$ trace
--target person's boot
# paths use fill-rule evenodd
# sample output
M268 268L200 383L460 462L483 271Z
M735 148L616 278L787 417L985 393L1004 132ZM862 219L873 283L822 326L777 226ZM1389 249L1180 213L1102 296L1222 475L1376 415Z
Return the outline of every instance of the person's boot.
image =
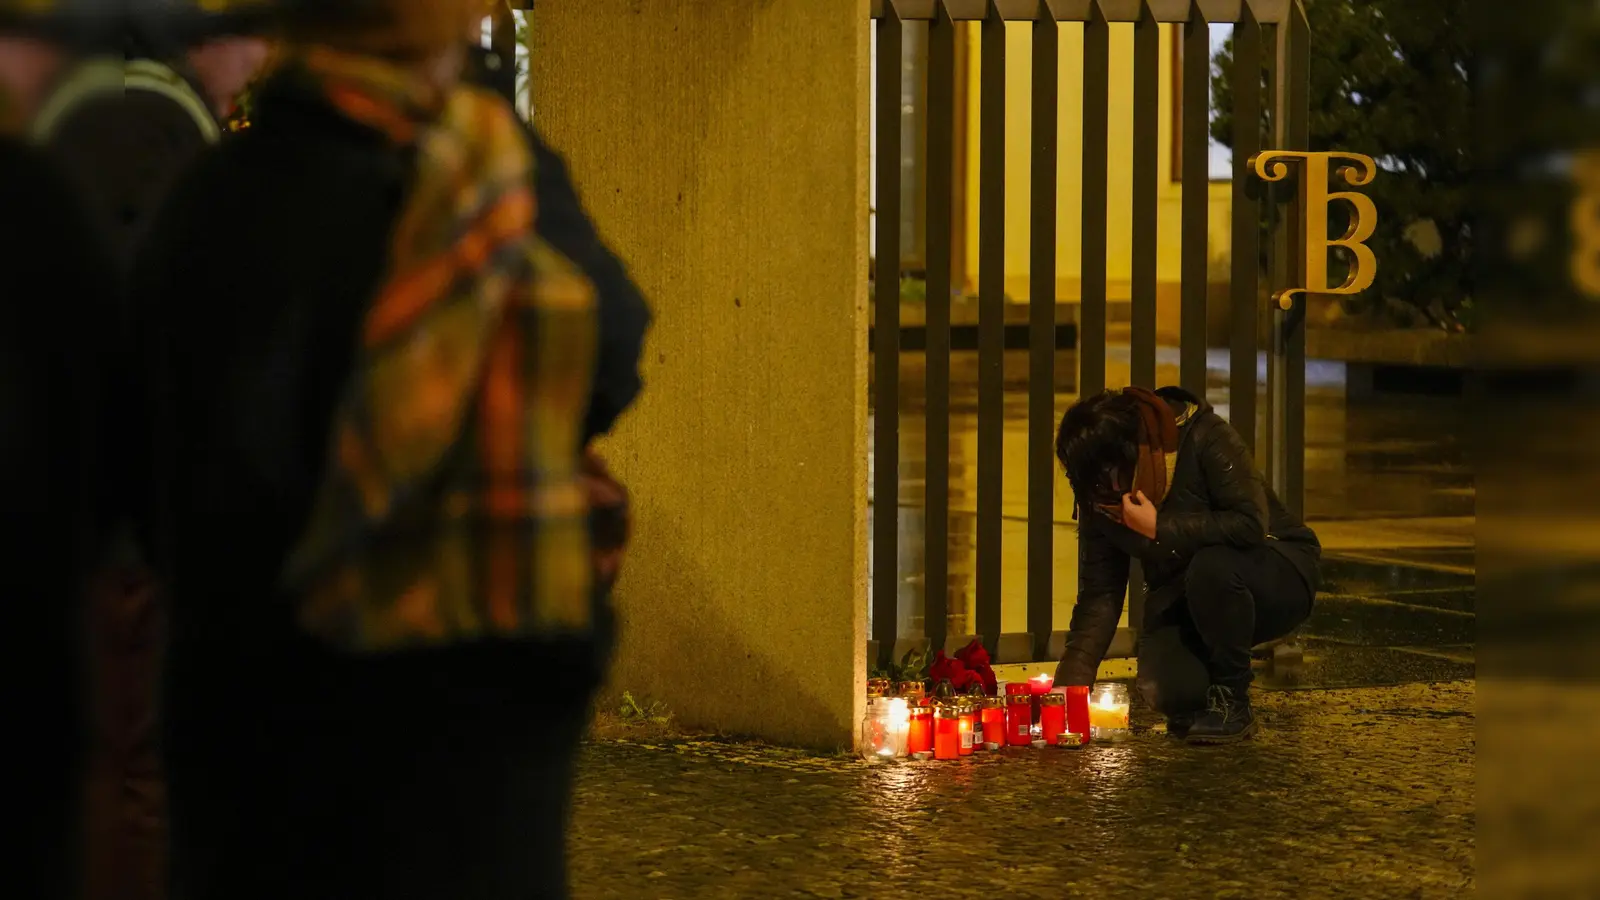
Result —
M1197 717L1196 713L1183 713L1174 715L1168 717L1166 723L1166 733L1171 737L1177 739L1186 739Z
M1220 685L1213 685L1210 690L1208 710L1197 718L1187 733L1187 743L1199 745L1214 745L1238 742L1252 735L1258 726L1249 701L1247 689L1233 689Z

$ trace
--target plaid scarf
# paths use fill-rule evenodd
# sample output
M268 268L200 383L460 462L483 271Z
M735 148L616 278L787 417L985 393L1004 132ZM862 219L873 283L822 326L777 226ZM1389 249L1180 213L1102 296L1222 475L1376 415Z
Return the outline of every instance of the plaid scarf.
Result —
M443 94L384 62L316 48L300 51L284 76L307 78L338 112L415 151L417 169L393 235L387 275L367 311L354 372L333 421L329 459L307 528L284 570L283 585L300 600L301 627L348 652L369 653L486 639L589 634L593 626L593 573L580 430L591 391L597 334L594 287L571 263L535 236L531 148L507 103L490 93L465 86Z

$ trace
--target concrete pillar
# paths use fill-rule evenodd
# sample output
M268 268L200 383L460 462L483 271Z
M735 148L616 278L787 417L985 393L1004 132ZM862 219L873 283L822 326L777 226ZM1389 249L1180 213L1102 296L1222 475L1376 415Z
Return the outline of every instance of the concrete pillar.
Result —
M618 598L625 631L610 687L661 700L684 722L808 747L848 746L860 719L866 618L866 301L868 190L868 0L586 0L535 4L531 26L531 87L536 125L569 157L580 188L603 233L624 256L658 314L645 368L646 396L604 450L636 498L637 529Z

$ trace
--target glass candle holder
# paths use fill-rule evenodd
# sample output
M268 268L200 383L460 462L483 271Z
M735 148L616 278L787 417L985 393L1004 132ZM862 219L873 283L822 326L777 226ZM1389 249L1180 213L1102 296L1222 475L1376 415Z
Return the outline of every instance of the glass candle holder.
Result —
M954 704L939 704L934 709L933 723L934 727L934 755L936 759L943 760L955 759L960 755L961 733L960 709Z
M910 710L904 698L876 698L870 701L863 722L859 753L863 758L875 761L902 758L908 755L908 745L910 718Z
M908 727L907 750L908 754L931 753L934 748L933 725L933 708L924 701L920 701L911 705L908 712Z
M1090 732L1093 740L1116 741L1129 735L1130 704L1128 691L1125 685L1113 683L1097 683L1092 689L1089 708Z
M1013 746L1029 746L1032 740L1031 735L1033 700L1031 694L1011 694L1006 699L1006 744Z
M978 716L976 704L974 698L961 698L956 705L958 710L959 736L958 755L963 756L969 756L973 754L976 744L976 738L978 730Z
M858 752L863 759L874 761L892 757L893 752L892 740L889 733L889 720L887 706L880 703L880 698L869 699L867 708L862 721Z
M1048 746L1056 745L1061 734L1066 731L1066 698L1064 693L1053 691L1040 697L1040 721L1041 737Z
M881 697L888 695L891 689L891 681L886 678L869 678L866 684L867 695L869 699Z
M980 715L984 745L986 749L999 749L1007 744L1005 704L1003 697L983 697Z
M1090 720L1089 703L1090 687L1086 685L1069 686L1064 689L1067 723L1067 732L1079 735L1082 741L1090 741Z
M924 683L920 681L907 681L901 682L898 686L898 695L910 701L920 700L926 696L926 688Z
M908 754L909 722L909 705L904 697L891 697L879 702L886 707L889 743L892 750L891 758L905 758Z

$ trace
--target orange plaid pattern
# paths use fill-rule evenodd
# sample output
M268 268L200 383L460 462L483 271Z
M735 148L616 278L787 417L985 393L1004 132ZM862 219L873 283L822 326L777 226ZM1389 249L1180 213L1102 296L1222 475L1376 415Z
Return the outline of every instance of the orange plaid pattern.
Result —
M593 566L587 522L589 507L580 468L582 423L591 392L597 335L594 287L573 264L534 236L533 161L528 141L508 105L491 93L463 87L440 97L382 61L318 49L301 52L294 68L317 79L329 101L345 115L418 150L416 175L393 237L389 273L366 315L356 369L334 420L329 461L309 526L285 570L284 584L301 598L301 625L346 651L370 653L499 637L583 635L592 627Z

